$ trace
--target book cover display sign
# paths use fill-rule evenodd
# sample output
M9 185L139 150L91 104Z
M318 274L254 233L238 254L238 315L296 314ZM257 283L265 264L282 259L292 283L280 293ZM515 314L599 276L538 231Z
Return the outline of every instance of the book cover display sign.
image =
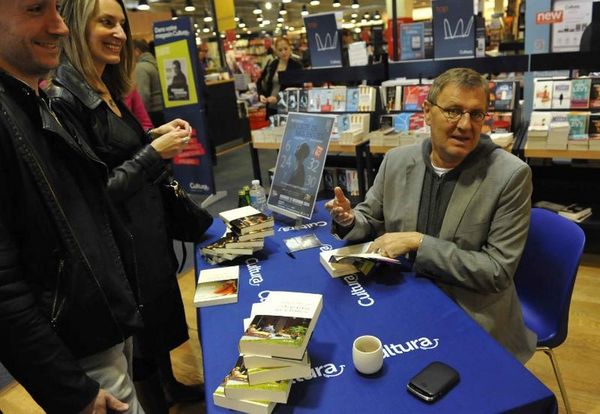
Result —
M310 53L311 65L313 68L342 67L342 60L341 37L338 30L338 25L336 13L323 13L321 14L315 14L304 17L304 25L306 30Z
M268 206L274 211L292 217L301 217L309 219L312 214L324 166L332 130L336 119L335 116L325 115L294 113L289 113L276 164L275 171L268 200Z
M433 22L434 46L434 59L469 58L475 57L475 25L473 7L466 7L463 0L432 0Z
M591 23L592 15L592 0L554 0L553 10L555 14L562 14L562 19L552 24L552 52L560 52L579 51L579 46L583 32L587 26Z
M198 92L204 84L198 78L198 65L194 32L191 19L182 17L176 20L163 21L154 23L153 28L158 69L165 108L164 114L167 121L180 118L189 122L192 128L192 138L181 154L173 158L173 165L174 175L187 192L199 194L215 194L215 187L208 141L206 134L206 122L204 114L204 99L202 94Z

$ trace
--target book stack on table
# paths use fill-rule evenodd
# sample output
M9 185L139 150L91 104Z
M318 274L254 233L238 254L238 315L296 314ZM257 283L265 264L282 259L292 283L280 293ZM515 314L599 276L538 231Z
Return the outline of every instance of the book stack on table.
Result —
M238 208L221 212L219 216L225 223L228 229L226 234L221 238L215 242L202 248L202 253L204 257L209 263L214 264L220 263L231 260L241 256L251 255L260 250L264 247L264 238L274 235L274 222L272 216L268 216L250 205Z
M272 291L264 302L253 304L250 318L245 320L246 328L239 342L240 355L234 367L213 393L214 404L221 407L249 413L270 413L277 403L287 403L293 380L300 378L309 378L311 374L311 363L307 351L307 347L323 305L322 295L308 293Z
M572 204L566 205L545 201L538 201L532 206L539 208L543 208L548 210L553 211L566 218L577 223L581 223L592 215L592 211L591 207L587 206L583 206L578 204Z

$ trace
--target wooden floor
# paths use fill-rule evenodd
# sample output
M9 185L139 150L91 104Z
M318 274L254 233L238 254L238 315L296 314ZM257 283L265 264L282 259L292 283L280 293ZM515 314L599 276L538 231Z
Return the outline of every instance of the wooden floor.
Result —
M579 269L571 306L569 333L567 341L555 351L558 358L564 381L568 391L573 411L578 414L600 414L600 255L584 255ZM196 310L191 303L195 286L193 272L189 271L180 277L180 285L186 308L186 315L191 339L173 352L174 369L177 377L183 382L194 383L202 380L201 355L197 333ZM31 399L27 393L17 383L0 392L0 408L6 414L36 414L44 412ZM528 368L558 396L560 414L566 413L549 360L545 355L538 353L526 364ZM185 406L181 405L172 408L169 414L198 414L206 412L203 404L193 404ZM210 399L211 393L209 389L207 393Z

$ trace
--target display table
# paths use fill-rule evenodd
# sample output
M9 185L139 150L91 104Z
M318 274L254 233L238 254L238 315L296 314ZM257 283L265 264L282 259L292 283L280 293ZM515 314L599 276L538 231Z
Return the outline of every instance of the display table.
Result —
M298 229L277 222L275 236L266 239L264 250L251 257L241 258L235 263L240 265L239 303L203 308L197 312L203 355L207 413L225 413L229 411L213 405L211 394L233 366L238 356L237 345L243 331L242 320L249 316L252 303L258 302L272 290L298 291L323 294L324 305L308 349L312 361L313 379L298 381L292 386L288 405L278 404L274 413L495 413L506 411L528 413L556 413L556 400L552 392L497 343L451 300L429 280L395 267L383 266L375 270L375 276L365 277L350 276L332 279L319 263L319 249L310 249L287 255L282 239L314 232L325 245L321 248L336 248L345 244L330 235L329 216L320 201L313 219ZM430 362L436 360L443 361L460 372L461 382L447 395L433 405L428 405L407 393L406 385L410 378ZM365 334L377 335L384 345L386 356L382 371L372 376L362 376L353 368L351 351L354 338ZM219 220L215 220L204 245L214 241L224 233L225 225ZM209 267L200 255L200 246L196 247L195 258L197 271Z

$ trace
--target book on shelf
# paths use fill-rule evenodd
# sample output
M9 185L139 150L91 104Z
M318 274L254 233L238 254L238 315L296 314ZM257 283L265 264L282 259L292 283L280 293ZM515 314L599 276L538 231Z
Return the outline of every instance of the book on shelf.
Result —
M397 105L397 100L402 98L397 96L397 90L395 86L382 86L380 89L382 96L382 100L384 108L387 112L394 110Z
M283 90L285 91L279 91L278 95L277 106L277 112L280 114L285 114L288 112L288 108L287 91Z
M356 112L360 109L358 109L359 105L359 88L357 87L347 87L346 90L346 111L351 112Z
M226 398L241 400L268 401L272 402L287 403L288 398L292 383L292 380L284 380L252 385L249 382L247 369L244 365L242 356L240 356L237 361L234 367L225 378L223 384L224 394Z
M564 80L553 80L552 105L552 109L569 109L571 104L571 80L568 79Z
M494 103L494 107L496 111L503 111L510 110L514 109L515 97L515 88L516 86L515 81L496 81L494 90L495 96Z
M425 53L425 30L426 25L431 25L431 22L416 22L412 23L401 23L399 32L400 38L400 61L417 60L431 58L432 56L427 57Z
M590 139L599 138L600 138L600 113L593 113L589 115L588 132Z
M267 401L245 400L241 400L229 398L226 397L224 387L224 383L221 383L213 393L213 402L215 406L250 414L270 414L276 406L276 402Z
M331 88L332 96L332 106L333 104L332 111L335 112L342 112L346 111L346 94L347 96L346 86L336 86Z
M252 367L254 368L247 367L248 378L248 382L252 385L277 381L288 380L292 380L298 378L306 378L311 376L311 367L310 358L307 357L307 363L302 364L298 364L278 366L272 366Z
M589 116L589 112L571 112L567 114L567 121L569 124L569 137L580 135L583 135L587 133L587 129Z
M252 305L252 320L239 342L239 350L241 354L253 354L298 359L303 359L310 339L323 305L322 295L309 293L295 292L271 291L264 302Z
M552 103L553 81L550 79L534 79L534 88L533 109L551 109Z
M290 112L295 112L299 111L299 98L300 88L287 88L286 90L287 102L287 111Z
M347 246L332 250L320 252L320 263L331 276L335 278L357 273L368 274L377 262L381 263L398 264L405 266L411 267L410 263L405 259L395 259L372 253L367 253L372 242L358 244Z
M595 77L597 78L592 78L591 82L589 107L593 109L597 109L600 108L600 78Z
M377 96L376 87L362 85L358 87L359 94L358 97L358 112L370 112L376 110L376 94Z
M590 78L579 78L571 80L571 102L570 109L588 109L590 104L591 80Z
M307 89L300 89L299 94L299 100L298 111L303 112L309 111L308 110L309 94L309 90Z
M295 366L310 365L310 360L307 352L304 355L301 359L294 359L250 354L243 354L244 364L247 368L270 367L282 367ZM245 323L247 322L246 330L250 323L252 318L246 318Z
M563 150L567 149L568 138L569 132L569 122L559 122L551 122L549 127L549 131L548 135L546 148L554 150Z
M422 110L422 106L424 102L427 98L431 85L405 85L403 91L403 103L402 108L406 111L418 111Z
M209 306L232 303L236 303L238 299L239 266L229 266L203 270L200 272L194 296L194 303L196 307L202 307Z
M573 135L569 135L568 139L567 148L568 150L579 151L585 151L589 150L589 138L587 134L577 134Z

